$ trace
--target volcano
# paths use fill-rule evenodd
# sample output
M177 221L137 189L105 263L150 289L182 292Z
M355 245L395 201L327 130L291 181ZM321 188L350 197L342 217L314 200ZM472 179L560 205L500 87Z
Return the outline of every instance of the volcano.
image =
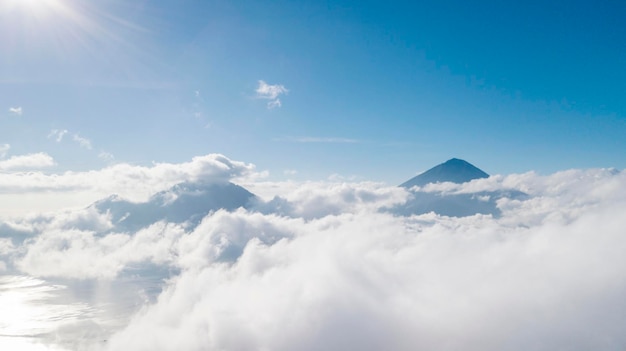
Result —
M485 172L464 160L453 158L428 170L420 174L401 184L400 187L410 188L417 186L423 186L430 183L446 182L463 183L476 179L487 178L490 176Z
M528 195L515 190L505 190L483 191L472 193L452 193L441 191L429 191L420 188L431 183L451 182L461 184L477 179L488 178L488 174L466 161L457 158L453 158L414 177L400 185L408 190L412 194L405 204L399 205L391 209L394 214L409 216L433 212L443 216L458 217L471 216L477 214L486 214L498 217L501 213L496 202L501 198L522 199Z
M207 214L221 209L233 211L240 207L248 208L257 196L244 188L229 182L207 183L200 183L184 182L174 186L167 190L156 193L146 202L131 202L114 195L99 201L92 205L101 213L109 213L116 228L126 231L136 231L158 221L164 221L178 223L187 222L194 228Z

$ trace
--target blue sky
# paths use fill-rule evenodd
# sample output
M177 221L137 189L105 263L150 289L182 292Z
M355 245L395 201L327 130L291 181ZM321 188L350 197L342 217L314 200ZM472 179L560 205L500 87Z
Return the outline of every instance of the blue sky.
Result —
M487 1L378 2L368 1L167 1L5 0L0 6L0 150L1 159L43 153L50 158L40 159L45 173L98 169L117 162L146 165L156 162L183 162L197 155L220 153L237 160L254 163L261 170L269 170L271 178L322 179L332 175L397 183L452 157L463 158L494 175L530 171L549 173L568 168L626 167L626 29L621 22L626 16L626 3L619 1L535 1L513 2Z

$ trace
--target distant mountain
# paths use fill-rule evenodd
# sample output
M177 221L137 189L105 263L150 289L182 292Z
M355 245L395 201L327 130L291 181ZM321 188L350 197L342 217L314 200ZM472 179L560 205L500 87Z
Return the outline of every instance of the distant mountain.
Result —
M155 194L148 201L136 203L125 200L115 195L92 204L100 213L109 212L117 229L134 231L161 220L178 223L187 222L195 226L209 213L221 209L234 210L240 207L247 208L257 196L244 188L229 182L203 184L199 183L180 183L167 190Z
M453 158L443 163L438 165L420 174L400 185L401 187L410 188L416 186L423 186L430 183L444 182L463 183L476 179L485 178L489 178L488 174L466 161L457 158Z
M439 183L443 182L464 183L475 179L488 178L488 174L464 160L453 158L428 170L400 185L411 192L411 198L404 204L389 209L392 213L405 216L422 214L432 212L442 215L454 217L461 217L479 214L488 214L498 217L501 212L497 205L497 200L503 198L521 199L528 196L524 193L514 190L483 191L475 193L452 194L437 191L433 192L426 192L420 189L412 190L415 186L421 187L430 183Z

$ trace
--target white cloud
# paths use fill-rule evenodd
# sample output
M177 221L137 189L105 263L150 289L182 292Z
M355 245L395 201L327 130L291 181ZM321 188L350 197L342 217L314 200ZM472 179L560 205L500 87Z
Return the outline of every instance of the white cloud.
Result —
M255 90L257 94L257 98L265 99L270 100L266 106L270 109L282 106L279 97L280 95L287 94L289 90L284 87L284 86L279 84L271 85L262 80L259 80L257 89Z
M71 278L81 279L94 278L109 279L113 278L128 265L145 262L154 262L158 264L168 263L173 260L173 253L174 244L184 233L180 226L157 223L132 235L121 233L113 233L103 236L98 236L95 232L68 228L61 230L48 230L27 243L27 254L17 262L17 266L24 272L39 276Z
M547 349L604 349L625 345L622 296L626 291L624 275L626 241L621 234L624 222L620 215L625 207L589 212L570 224L549 223L531 228L501 226L495 219L482 216L461 219L439 218L435 216L400 218L385 214L367 212L324 217L313 221L241 213L216 215L207 219L206 226L181 239L180 263L184 269L181 275L170 283L157 302L137 315L126 329L110 338L109 349L227 349L318 350L373 349L413 350L418 349L527 350L538 342ZM218 263L215 258L233 248L243 253L234 264Z
M60 142L62 141L64 136L68 133L68 130L65 129L61 130L57 129L52 129L48 135L48 138L53 138L56 142Z
M267 105L268 109L272 109L277 107L281 107L282 105L281 101L277 97L277 99L271 101L267 103Z
M327 179L332 182L344 182L348 181L353 182L359 177L355 175L345 176L337 173L333 173L328 176Z
M97 318L91 319L99 330L113 330L113 335L97 336L93 348L147 350L200 349L241 350L436 350L623 349L626 344L623 297L626 293L626 237L622 234L626 223L626 172L599 169L566 171L543 177L533 173L495 177L458 186L442 185L444 191L461 192L513 189L527 192L529 198L501 201L502 218L485 215L458 218L435 215L396 216L379 209L405 201L408 195L405 189L377 183L309 182L262 183L258 187L280 194L260 212L219 210L206 216L196 228L160 222L133 233L118 233L108 213L99 213L92 208L22 218L9 223L0 221L0 230L28 232L26 240L0 241L0 260L8 271L15 268L31 275L60 277L66 280L95 278L110 281L146 280L141 269L158 267L173 274L160 289L148 284L138 292L150 289L158 293L118 329L104 329ZM218 155L206 155L181 164L156 164L151 167L117 165L100 171L80 174L79 180L91 187L95 184L127 183L131 186L154 186L174 180L226 179L251 172L253 166ZM99 308L117 308L121 307L101 304Z
M45 174L38 172L16 173L0 173L0 193L4 194L4 200L13 202L5 210L15 213L26 211L64 208L68 206L85 206L94 201L112 194L116 194L134 201L146 200L150 195L184 181L199 182L223 182L235 179L239 180L261 178L267 173L256 173L254 165L231 160L219 153L193 157L190 162L176 163L155 163L150 167L120 163L98 170L82 172L66 172L59 174ZM6 161L8 166L15 162L10 159L0 162L0 166ZM30 194L26 198L23 194Z
M7 255L5 254L11 253L15 250L14 245L11 240L10 238L0 238L0 255Z
M535 212L519 202L502 221L484 215L457 219L434 216L400 217L363 210L379 200L356 195L371 186L309 184L305 191L300 184L289 198L294 208L325 209L328 215L307 221L239 212L208 217L203 225L181 242L180 261L184 272L168 286L157 303L140 313L125 330L111 338L109 348L158 349L181 348L302 350L389 349L399 350L436 349L526 350L539 342L547 349L618 348L625 345L622 296L626 291L624 275L626 241L623 237L626 180L622 174L600 173L599 177L579 175L598 173L592 171L550 176L544 189L560 188L558 193L550 192L551 200L533 205L557 214L574 193L580 201L564 208L575 220L562 222L560 216L546 216L544 221L526 223L525 212ZM216 264L215 258L228 251L231 244L242 254L233 265ZM339 212L327 210L335 203ZM525 178L526 185L538 180Z
M0 158L4 158L5 157L7 153L10 148L10 144L0 144Z
M381 208L404 202L408 196L404 189L395 187L389 187L379 183L367 182L356 183L342 182L325 182L317 183L312 181L300 184L290 192L281 196L286 202L275 200L278 207L270 211L289 216L307 219L320 218L331 215L338 215L346 212L375 211Z
M272 100L277 99L279 95L287 93L288 91L284 86L279 84L271 85L262 80L258 80L259 85L256 90L258 97Z
M82 137L78 134L74 134L73 136L73 140L79 144L80 146L89 150L93 149L92 148L92 145L90 140L86 138Z
M72 140L77 143L81 147L92 151L93 146L91 141L87 138L81 136L77 133L72 134ZM62 142L64 138L70 132L66 129L52 129L48 135L48 139L53 139L57 142Z
M7 110L12 114L14 115L21 116L23 114L23 110L22 107L11 107Z
M55 162L53 158L45 153L42 152L24 155L13 156L8 159L0 161L0 170L8 171L11 170L39 169L54 166Z
M103 160L109 162L113 161L115 158L113 155L113 154L103 151L99 153L98 157Z

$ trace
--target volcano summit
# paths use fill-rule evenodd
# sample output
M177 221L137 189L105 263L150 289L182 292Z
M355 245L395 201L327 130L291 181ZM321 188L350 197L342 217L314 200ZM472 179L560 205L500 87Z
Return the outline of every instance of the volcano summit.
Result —
M444 182L463 183L476 179L484 178L488 178L490 175L466 161L457 158L453 158L443 163L438 165L420 174L400 185L401 187L410 188L416 186L423 186L430 183Z

